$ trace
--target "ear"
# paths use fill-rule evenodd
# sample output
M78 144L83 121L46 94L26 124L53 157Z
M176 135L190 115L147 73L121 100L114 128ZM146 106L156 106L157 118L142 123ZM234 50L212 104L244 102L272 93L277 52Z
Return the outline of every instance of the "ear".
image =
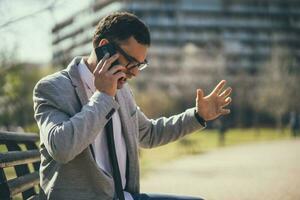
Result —
M103 38L105 39L101 39L99 42L98 46L102 46L109 43L107 39Z

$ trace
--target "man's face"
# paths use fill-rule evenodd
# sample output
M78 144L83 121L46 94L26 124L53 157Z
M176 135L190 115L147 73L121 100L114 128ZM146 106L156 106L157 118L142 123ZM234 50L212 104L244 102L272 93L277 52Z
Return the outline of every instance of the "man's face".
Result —
M144 45L137 42L134 38L135 37L130 37L128 40L120 45L119 46L126 54L132 57L140 63L144 62L146 58L148 47L147 45ZM133 76L137 76L139 74L139 70L138 67L136 67L130 68L138 63L134 61L129 61L121 52L117 52L119 53L119 58L118 60L121 65L126 66L129 70L124 71L126 74L126 79L124 80L119 80L118 82L117 89L121 89L126 82L127 79L131 79Z

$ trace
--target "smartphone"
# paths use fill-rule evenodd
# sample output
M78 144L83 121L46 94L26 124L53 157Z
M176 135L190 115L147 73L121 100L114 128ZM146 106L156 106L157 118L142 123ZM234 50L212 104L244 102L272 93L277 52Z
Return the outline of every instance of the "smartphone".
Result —
M96 48L95 47L95 52L97 57L98 63L108 52L110 57L117 53L115 48L114 47L111 43L109 43L104 45L103 45ZM119 63L117 60L113 62L109 69L112 67L112 66L120 64Z

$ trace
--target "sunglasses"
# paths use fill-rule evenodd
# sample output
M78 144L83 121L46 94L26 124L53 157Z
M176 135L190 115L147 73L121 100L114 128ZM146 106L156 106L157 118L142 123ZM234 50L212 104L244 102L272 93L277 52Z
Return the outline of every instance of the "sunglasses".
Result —
M128 62L128 63L125 67L128 69L126 70L130 70L137 67L140 71L146 68L147 66L148 68L148 61L146 59L142 62L140 62L136 59L133 57L129 55L119 46L115 43L112 43L112 44L119 53L125 57L125 58ZM129 65L132 63L136 63L134 64L129 67Z

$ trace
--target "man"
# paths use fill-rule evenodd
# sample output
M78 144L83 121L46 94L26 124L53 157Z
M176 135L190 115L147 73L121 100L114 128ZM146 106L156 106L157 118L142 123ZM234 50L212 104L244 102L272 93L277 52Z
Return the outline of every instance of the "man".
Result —
M81 199L85 200L96 199L102 200L115 199L125 200L162 199L200 199L198 198L180 197L161 195L140 194L139 187L139 172L138 147L151 148L177 140L187 134L205 127L205 121L212 120L221 115L227 114L231 111L223 108L231 102L230 94L231 88L222 91L226 81L221 81L211 94L205 97L201 89L197 90L196 106L178 115L167 118L163 117L155 120L148 119L137 106L126 80L138 76L140 69L147 67L146 59L147 51L150 45L150 36L148 28L134 15L124 12L110 14L101 20L98 25L93 40L94 48L107 44L112 43L117 51L116 55L107 55L98 62L94 49L88 57L76 57L66 69L44 78L37 83L33 95L35 118L40 129L41 147L40 183L41 187L41 199ZM112 63L117 60L120 64L110 68Z

